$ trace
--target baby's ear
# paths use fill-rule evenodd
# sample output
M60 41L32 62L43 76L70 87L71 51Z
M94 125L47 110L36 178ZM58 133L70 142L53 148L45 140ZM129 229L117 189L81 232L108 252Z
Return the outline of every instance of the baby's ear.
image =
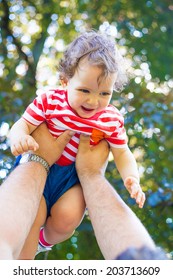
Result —
M60 80L61 86L65 88L67 86L68 80L68 79L64 77L60 77Z

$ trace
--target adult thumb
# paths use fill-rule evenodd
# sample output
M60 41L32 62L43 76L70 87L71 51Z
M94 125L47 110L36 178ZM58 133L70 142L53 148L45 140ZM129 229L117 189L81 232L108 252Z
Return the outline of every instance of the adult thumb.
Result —
M75 133L75 132L68 130L67 130L61 134L56 140L56 143L59 149L60 150L64 151L63 150L70 140L71 138Z
M80 152L84 152L84 151L88 150L88 149L90 146L90 136L89 136L85 134L81 134L80 136L80 140L78 149Z

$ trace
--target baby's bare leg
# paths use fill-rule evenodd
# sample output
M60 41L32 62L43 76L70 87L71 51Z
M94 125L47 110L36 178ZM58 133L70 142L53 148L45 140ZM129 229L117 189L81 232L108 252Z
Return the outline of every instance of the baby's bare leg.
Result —
M46 241L50 244L56 244L61 242L67 239L72 235L74 231L79 225L84 215L85 207L85 203L81 186L77 184L64 193L51 208L51 214L48 218L45 225L44 230L44 236Z

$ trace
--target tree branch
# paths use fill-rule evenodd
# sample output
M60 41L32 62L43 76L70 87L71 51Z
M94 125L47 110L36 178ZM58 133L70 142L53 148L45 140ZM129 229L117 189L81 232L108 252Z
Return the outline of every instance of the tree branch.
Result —
M6 0L2 0L2 2L4 9L4 15L2 17L2 27L6 32L7 35L12 37L14 45L15 45L19 54L26 62L27 63L30 70L35 77L35 70L34 63L33 59L28 57L25 52L22 51L22 46L21 44L13 34L11 29L10 28L9 12L9 8L8 4Z

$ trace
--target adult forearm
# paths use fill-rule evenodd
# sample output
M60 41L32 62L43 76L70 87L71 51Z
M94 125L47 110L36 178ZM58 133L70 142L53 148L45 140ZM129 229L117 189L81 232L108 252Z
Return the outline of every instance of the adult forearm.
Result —
M12 172L0 187L0 199L1 197L0 210L1 215L0 224L0 239L3 243L9 246L13 256L8 255L7 249L4 246L4 252L1 251L0 258L2 259L17 258L23 246L25 240L28 234L32 224L36 216L40 200L43 190L45 182L47 175L45 170L42 165L38 163L33 162L20 165Z
M118 255L128 248L132 246L136 247L140 247L144 245L154 248L154 244L148 233L140 221L137 217L123 201L112 187L103 176L97 175L92 177L85 175L79 176L83 189L85 199L98 244L103 255L107 259L114 259Z
M16 259L18 256L23 246L24 242L35 219L44 187L47 176L47 173L44 167L41 163L32 161L24 163L15 168L15 169L5 181L0 188L0 259ZM64 132L57 140L51 136L45 124L42 124L33 134L33 136L39 144L39 149L36 153L47 161L50 166L60 157L64 148L69 141L72 135L69 131Z

